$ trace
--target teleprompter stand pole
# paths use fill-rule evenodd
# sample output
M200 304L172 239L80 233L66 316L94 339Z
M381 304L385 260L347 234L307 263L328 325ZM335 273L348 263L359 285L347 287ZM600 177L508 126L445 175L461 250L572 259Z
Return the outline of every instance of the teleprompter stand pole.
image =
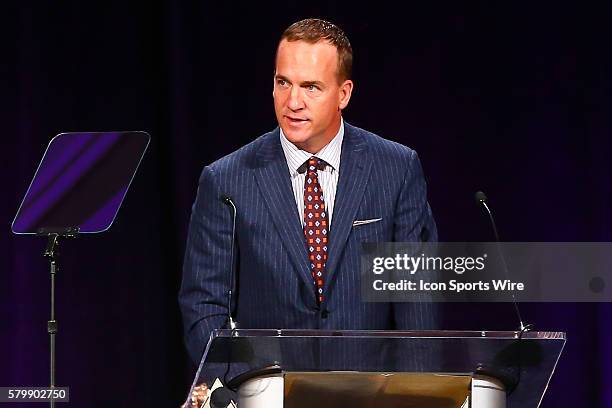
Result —
M54 388L56 385L56 335L58 331L58 325L55 316L55 284L56 274L58 270L57 261L57 248L59 244L60 237L69 238L75 238L79 232L79 228L69 228L59 231L54 231L46 229L42 229L38 231L38 236L47 236L47 245L43 256L49 259L50 267L50 319L47 323L47 331L49 335L50 345L50 388ZM55 401L51 398L50 405L51 408L55 408Z

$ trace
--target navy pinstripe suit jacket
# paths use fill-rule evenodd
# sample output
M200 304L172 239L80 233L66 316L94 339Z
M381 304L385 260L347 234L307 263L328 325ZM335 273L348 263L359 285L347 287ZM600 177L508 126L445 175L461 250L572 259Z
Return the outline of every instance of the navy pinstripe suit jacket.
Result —
M238 282L236 308L236 319L242 328L363 329L438 329L437 307L429 303L363 303L360 294L360 243L369 242L437 240L437 231L426 196L426 185L417 153L404 146L387 140L345 122L345 128L334 214L329 237L330 242L324 291L326 300L319 307L316 301L301 222L293 195L288 167L281 147L278 128L263 135L244 147L204 168L200 178L197 197L192 209L179 299L184 322L187 348L194 362L198 362L212 330L225 324L227 313L227 293L229 285L231 234L231 209L221 201L224 196L232 197L237 207L236 227ZM382 218L379 222L353 226L354 220Z

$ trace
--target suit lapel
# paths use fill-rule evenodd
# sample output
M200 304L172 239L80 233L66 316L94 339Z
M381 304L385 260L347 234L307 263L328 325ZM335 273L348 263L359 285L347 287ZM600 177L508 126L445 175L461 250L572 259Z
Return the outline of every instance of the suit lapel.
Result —
M306 250L304 235L294 197L288 168L280 142L280 137L278 128L266 137L257 153L257 163L254 170L258 186L270 213L270 217L278 232L283 244L288 251L296 270L303 281L309 286L313 286L313 282ZM316 301L313 293L313 303Z
M330 243L326 268L326 275L324 291L328 300L330 287L344 249L363 195L365 191L371 168L372 159L367 153L367 145L363 137L357 129L345 122L345 134L343 142L340 165L340 171L332 222L330 230Z

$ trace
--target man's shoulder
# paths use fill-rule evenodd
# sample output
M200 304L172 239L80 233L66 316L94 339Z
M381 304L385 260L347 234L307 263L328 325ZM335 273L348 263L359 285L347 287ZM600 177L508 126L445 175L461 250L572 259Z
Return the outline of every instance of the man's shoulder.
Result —
M368 147L369 153L373 155L383 163L387 160L406 160L416 157L416 153L412 148L392 140L387 139L372 132L347 123L346 128L347 132L354 135L354 140L362 140Z
M277 128L259 136L252 141L229 154L220 158L207 166L216 173L224 173L230 171L234 171L238 169L243 169L252 168L254 165L257 153L261 149L264 144L269 145L273 140L279 136L278 129Z

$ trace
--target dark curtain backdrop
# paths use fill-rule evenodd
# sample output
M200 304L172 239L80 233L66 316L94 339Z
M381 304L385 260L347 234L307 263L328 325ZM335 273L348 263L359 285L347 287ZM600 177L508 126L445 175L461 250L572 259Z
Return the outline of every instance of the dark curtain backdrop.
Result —
M9 227L48 141L61 131L146 130L152 135L152 144L113 227L108 232L63 243L58 278L58 383L71 387L72 407L177 407L187 390L191 371L183 348L181 323L176 299L189 214L201 168L276 126L271 95L274 52L278 36L289 23L308 16L328 18L346 29L355 52L355 89L345 120L418 150L428 179L430 199L442 241L492 240L492 234L482 211L474 204L473 193L480 188L488 194L505 241L612 241L611 187L612 71L610 8L579 1L570 6L555 2L443 3L406 6L331 2L320 7L302 2L251 3L158 1L140 4L125 2L11 2L0 5L2 183L0 254L0 385L45 385L48 381L48 267L41 254L45 243L38 238L13 236ZM522 313L540 330L568 331L568 342L543 407L612 407L612 304L524 304ZM509 305L455 307L446 317L447 328L482 329L513 329L517 326Z

